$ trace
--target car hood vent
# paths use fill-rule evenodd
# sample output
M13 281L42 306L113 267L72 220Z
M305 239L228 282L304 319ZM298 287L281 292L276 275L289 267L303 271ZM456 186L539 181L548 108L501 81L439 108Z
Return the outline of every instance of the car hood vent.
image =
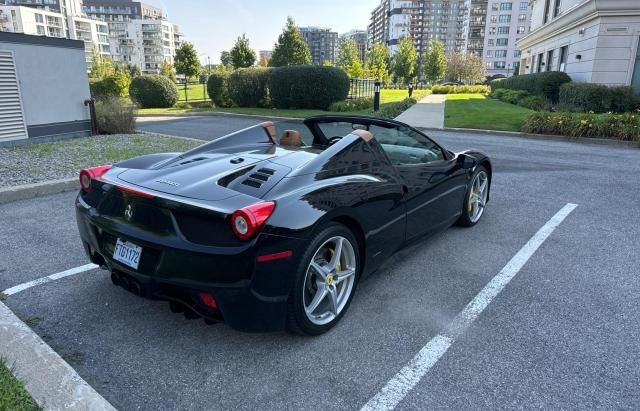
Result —
M260 188L265 183L269 180L269 178L275 174L276 170L269 168L259 168L253 173L248 176L241 184L256 188Z

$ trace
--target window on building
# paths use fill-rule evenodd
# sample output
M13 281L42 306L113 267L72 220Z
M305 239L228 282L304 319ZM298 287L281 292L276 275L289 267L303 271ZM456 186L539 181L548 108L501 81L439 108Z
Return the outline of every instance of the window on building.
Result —
M504 61L496 61L495 60L493 69L505 69L506 67L506 62Z
M494 46L495 44L495 39L488 39L488 46Z
M497 32L497 28L495 27L490 27L489 30L489 34L491 35L495 35Z
M507 15L509 14L505 15L500 15L499 18L499 22L502 23L507 23L511 22L511 15Z
M549 16L550 8L550 1L552 0L545 0L544 7L544 14L543 23L547 23L550 19L550 14Z
M36 13L35 16L35 21L38 23L44 23L44 19L42 14Z
M501 26L503 27L498 27L497 33L500 34L509 34L509 31L510 27L508 26Z
M507 56L507 50L495 50L494 55L495 58L506 58Z
M528 10L528 2L520 2L520 10Z
M560 9L561 1L559 0L555 0L553 12L553 16L554 18L558 16L560 13Z
M496 15L492 15L491 18L491 22L493 23L497 23L498 19L498 16Z
M499 3L494 3L496 2L492 3L492 10L496 11L499 10Z
M500 3L500 10L512 10L512 3L510 2L503 2L505 3Z
M516 57L516 58L521 56L521 50L514 50L514 57Z
M497 46L508 46L509 39L507 38L498 38L496 42Z
M527 15L525 14L520 14L518 18L519 22L526 21L527 17Z
M36 27L38 36L39 35L45 35L45 30L44 26L38 25Z
M493 57L493 50L487 50L486 55L486 57Z
M559 60L558 69L560 71L566 71L566 65L568 57L568 46L565 46L560 49L560 56Z
M517 34L521 34L525 33L525 26L518 26L517 29Z
M553 60L554 56L554 50L551 50L547 52L547 56L546 71L551 71L552 69Z
M537 58L537 63L536 72L542 72L543 62L543 53L540 53Z

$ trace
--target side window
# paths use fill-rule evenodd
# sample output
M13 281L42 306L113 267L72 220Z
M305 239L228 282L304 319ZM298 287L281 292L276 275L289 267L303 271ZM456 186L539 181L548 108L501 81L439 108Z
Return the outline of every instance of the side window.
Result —
M407 128L402 127L398 128L385 128L372 125L371 130L375 138L381 145L386 154L394 165L404 165L421 164L444 160L444 155L441 149L433 141L419 133Z

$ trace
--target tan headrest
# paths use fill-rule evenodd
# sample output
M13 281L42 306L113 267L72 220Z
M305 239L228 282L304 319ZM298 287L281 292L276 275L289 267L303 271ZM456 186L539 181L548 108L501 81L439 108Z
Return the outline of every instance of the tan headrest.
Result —
M367 142L373 139L373 135L371 132L364 130L357 129L357 130L352 131L351 135L352 134L358 136Z
M303 145L303 141L302 140L299 132L295 130L285 130L280 140L280 145L287 146L299 147Z
M267 132L269 135L273 143L276 143L276 129L272 121L267 121L260 124Z

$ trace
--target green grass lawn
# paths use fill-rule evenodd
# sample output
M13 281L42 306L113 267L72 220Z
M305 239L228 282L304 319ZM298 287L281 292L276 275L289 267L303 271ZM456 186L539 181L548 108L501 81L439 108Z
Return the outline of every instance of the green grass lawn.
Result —
M4 361L0 361L0 410L25 411L39 410L41 409L35 402L24 388L23 384L14 377L4 363Z
M189 101L202 100L208 100L208 97L206 89L206 83L204 84L190 84L187 86L186 95ZM185 88L183 84L178 84L177 87L178 91L179 101L185 101Z
M532 111L522 107L491 99L481 94L448 94L445 108L445 127L458 128L471 128L504 131L520 131L525 119Z
M369 115L374 113L369 109L350 112L333 112L315 109L282 109L260 108L240 107L220 108L206 107L180 108L178 103L178 107L174 107L167 109L142 109L138 110L138 114L177 114L207 112L222 112L238 114L244 114L259 115L269 117L286 117L303 118L314 115L333 114L358 115ZM381 92L381 108L386 104L397 102L409 96L407 89L383 89ZM418 100L427 95L429 91L423 90L415 90L412 96ZM184 89L179 89L180 98L184 99Z

